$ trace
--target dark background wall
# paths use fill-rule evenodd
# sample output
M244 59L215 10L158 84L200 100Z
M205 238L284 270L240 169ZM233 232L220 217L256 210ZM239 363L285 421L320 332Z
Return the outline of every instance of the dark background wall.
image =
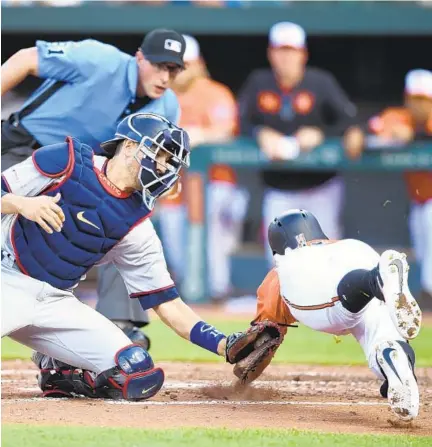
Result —
M332 71L352 98L358 102L367 102L380 103L397 102L401 99L404 77L407 71L413 68L423 68L432 69L432 58L430 57L432 45L432 36L401 36L397 37L371 36L314 36L308 38L310 64L318 66ZM217 36L213 35L196 35L213 77L229 85L236 92L250 71L255 68L267 65L266 55L267 37L259 35L246 36L230 35ZM34 45L35 39L56 40L79 40L92 37L117 46L124 51L133 54L141 42L143 35L89 34L30 34L2 33L2 63L18 49Z
M401 103L405 73L414 68L432 68L431 50L432 46L432 36L402 36L398 37L372 36L314 36L308 39L310 64L330 70L337 78L352 99L359 107L361 114L365 119L386 106ZM344 177L347 185L345 206L342 218L346 229L346 236L360 238L377 245L407 246L409 242L406 217L409 207L401 174L367 173L345 173ZM214 78L228 85L236 93L252 69L267 65L266 55L267 37L262 35L245 36L233 35L197 35L211 74ZM90 33L84 34L2 33L2 63L17 50L34 45L35 39L56 40L79 40L91 37L114 45L133 55L144 36L136 34L109 34L97 35ZM252 222L256 224L260 218L260 193L257 189L254 193L255 203L251 215ZM30 79L19 88L23 93L37 86L38 80ZM245 237L253 237L254 231Z

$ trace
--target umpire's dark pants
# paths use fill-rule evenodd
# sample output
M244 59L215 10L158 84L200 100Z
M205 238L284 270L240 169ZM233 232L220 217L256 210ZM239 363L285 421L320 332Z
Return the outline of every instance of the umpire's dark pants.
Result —
M100 313L111 320L131 321L136 325L140 327L148 323L148 313L142 309L141 305L138 299L130 299L124 283L119 273L113 264L108 264L98 268L98 285L97 289L98 295L98 300L96 308ZM2 172L10 167L23 161L33 154L33 149L27 145L9 149L9 150L1 155L1 168Z

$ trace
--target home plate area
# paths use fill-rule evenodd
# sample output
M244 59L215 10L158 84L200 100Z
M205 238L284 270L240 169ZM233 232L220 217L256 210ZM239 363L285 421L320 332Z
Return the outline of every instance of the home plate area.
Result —
M271 365L259 379L248 387L238 387L234 381L230 365L189 363L158 363L165 370L166 380L164 386L157 396L148 401L132 402L88 399L84 398L66 399L44 399L40 397L36 379L37 370L30 361L2 361L2 422L53 425L80 425L90 426L155 428L195 427L263 428L291 428L335 432L374 433L432 435L432 368L417 368L417 374L420 386L422 404L419 417L412 424L400 424L390 411L386 400L379 396L379 383L366 367L334 367L302 365Z

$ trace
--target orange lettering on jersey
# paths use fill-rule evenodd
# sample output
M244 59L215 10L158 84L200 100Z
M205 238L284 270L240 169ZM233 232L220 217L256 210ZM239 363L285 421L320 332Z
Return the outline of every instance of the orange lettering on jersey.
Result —
M299 91L295 96L293 100L293 107L297 114L306 115L310 113L313 108L315 101L315 97L311 92L305 91Z
M106 191L110 194L115 197L122 198L127 198L131 196L132 192L126 192L121 190L114 184L100 171L95 167L94 170L101 184Z
M279 112L281 107L281 100L280 96L276 93L271 91L263 91L258 94L258 106L261 111L265 113L270 113L274 114Z

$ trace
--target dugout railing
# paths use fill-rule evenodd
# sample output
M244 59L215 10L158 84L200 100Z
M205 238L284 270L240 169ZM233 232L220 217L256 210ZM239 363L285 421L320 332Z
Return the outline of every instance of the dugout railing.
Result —
M207 204L205 191L208 180L208 170L211 165L217 163L227 164L235 168L247 168L257 175L257 169L264 164L272 164L279 167L282 165L287 171L294 170L327 170L373 172L398 172L410 170L432 170L432 142L416 142L407 147L391 148L375 148L366 150L360 160L350 160L345 156L339 139L330 139L310 153L300 155L296 160L276 163L267 160L253 141L248 139L238 139L228 144L219 146L209 145L203 145L193 151L185 189L188 206L188 213L186 263L186 279L181 287L184 298L191 302L205 302L209 298L207 267L206 240L207 236L206 213ZM404 187L401 183L400 187L402 196Z

